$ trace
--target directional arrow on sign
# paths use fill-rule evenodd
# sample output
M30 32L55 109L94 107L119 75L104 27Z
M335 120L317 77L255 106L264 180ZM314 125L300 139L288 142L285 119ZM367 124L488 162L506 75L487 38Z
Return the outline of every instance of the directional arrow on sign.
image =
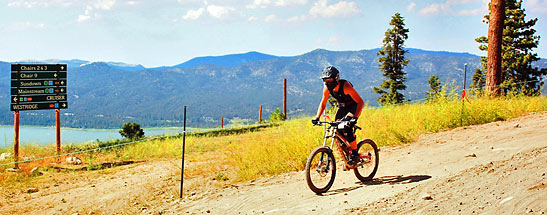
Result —
M14 103L16 103L18 99L17 97L13 97L15 98L13 99Z

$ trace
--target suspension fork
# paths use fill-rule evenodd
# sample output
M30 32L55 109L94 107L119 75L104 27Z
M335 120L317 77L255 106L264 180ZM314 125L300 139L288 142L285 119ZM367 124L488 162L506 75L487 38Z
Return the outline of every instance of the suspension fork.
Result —
M327 141L329 138L330 136L331 140L331 144L330 149L332 150L334 142L335 134L334 136L335 130L334 128L330 128L327 130L325 126L325 133L323 146L325 146L327 145ZM321 165L324 161L324 152L322 152L321 155L319 164L317 168L317 171L320 171L320 167ZM330 167L328 164L330 162L329 158L327 161L327 165L326 171L327 171L331 168ZM328 158L328 156L326 157Z

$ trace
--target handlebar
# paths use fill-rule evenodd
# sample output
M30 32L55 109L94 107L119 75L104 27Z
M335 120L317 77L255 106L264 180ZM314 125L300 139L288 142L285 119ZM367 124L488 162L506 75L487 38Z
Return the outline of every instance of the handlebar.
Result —
M346 121L318 121L319 124L316 124L316 126L319 126L323 124L329 124L331 126L335 127L339 125L339 124L343 122L348 122ZM359 130L363 129L362 128L356 125L354 125L355 128Z

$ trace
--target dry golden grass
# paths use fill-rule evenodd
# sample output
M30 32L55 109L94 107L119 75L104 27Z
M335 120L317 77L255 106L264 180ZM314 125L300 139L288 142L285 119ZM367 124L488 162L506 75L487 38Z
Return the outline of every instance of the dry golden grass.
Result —
M257 132L249 132L235 135L208 137L187 136L185 159L189 167L185 173L185 178L213 178L224 181L236 182L303 169L308 155L314 148L322 145L323 128L312 126L308 118L289 120L276 127L265 128ZM410 143L422 134L436 132L457 127L484 123L512 118L528 113L547 110L547 97L527 97L515 96L495 99L471 99L471 104L466 103L463 116L461 100L442 98L434 102L381 107L382 108L365 107L357 124L364 129L357 132L358 139L371 138L380 146ZM173 160L173 165L181 165L175 160L180 159L182 148L182 138L168 138L160 140L153 140L127 145L122 147L77 155L88 167L104 161L119 160ZM30 170L35 167L46 168L52 159L20 164L23 174L8 173L4 171L0 174L0 186L12 187L16 184L25 184L40 183L42 176L30 175ZM21 148L22 156L46 157L55 154L54 146L42 147L33 146ZM7 168L3 165L0 170ZM53 174L66 174L62 172Z

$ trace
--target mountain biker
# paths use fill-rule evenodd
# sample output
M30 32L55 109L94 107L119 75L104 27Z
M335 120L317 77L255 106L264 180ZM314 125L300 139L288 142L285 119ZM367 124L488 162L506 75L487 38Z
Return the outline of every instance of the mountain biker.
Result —
M362 109L365 103L349 81L339 79L339 71L333 66L328 66L323 71L321 77L325 85L323 89L323 93L321 102L319 105L316 117L312 119L312 123L317 125L320 117L324 110L330 95L337 100L338 105L338 109L336 113L335 120L349 121L351 119L355 119L355 121L359 118ZM356 137L353 131L351 127L341 134L350 143L351 153L348 163L350 165L355 165L359 160L357 149Z

